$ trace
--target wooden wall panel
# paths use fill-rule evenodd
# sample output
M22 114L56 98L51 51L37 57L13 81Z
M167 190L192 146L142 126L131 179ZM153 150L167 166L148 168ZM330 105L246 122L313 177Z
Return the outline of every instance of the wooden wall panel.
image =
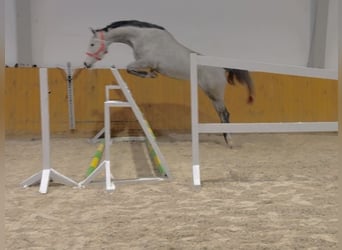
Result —
M231 115L231 122L277 122L300 121L337 121L337 81L264 73L253 72L252 77L255 83L256 96L254 105L247 104L247 90L245 86L239 85L227 85L226 94L226 103ZM103 104L105 97L105 85L116 82L110 70L102 69L87 70L82 69L74 80L74 95L76 126L76 131L69 131L67 92L67 88L64 71L60 69L49 69L50 111L51 132L55 134L82 135L91 136L103 127ZM157 132L175 131L179 132L190 131L190 84L186 81L181 81L161 76L153 79L142 79L128 74L124 71L121 71L123 77L126 81L137 103L152 127ZM35 68L6 68L6 84L5 88L6 98L6 135L40 135L39 80L39 71ZM113 129L113 133L135 133L140 130L135 118L129 108L116 108L111 110ZM199 89L200 122L218 122L219 120L208 98ZM122 94L117 91L110 95L114 98L122 98Z
M5 75L5 128L7 133L19 135L35 132L40 130L40 111L39 107L40 103L39 94L39 90L38 71L35 69L20 69L6 68Z

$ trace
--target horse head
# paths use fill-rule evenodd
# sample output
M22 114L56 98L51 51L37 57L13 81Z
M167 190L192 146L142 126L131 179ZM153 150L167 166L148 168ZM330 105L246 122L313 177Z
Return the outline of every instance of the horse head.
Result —
M87 52L86 53L86 58L84 62L84 66L87 68L92 68L93 64L100 60L102 60L104 56L107 52L108 43L105 39L105 31L99 30L100 31L93 30L95 29L90 28L93 35L90 40Z

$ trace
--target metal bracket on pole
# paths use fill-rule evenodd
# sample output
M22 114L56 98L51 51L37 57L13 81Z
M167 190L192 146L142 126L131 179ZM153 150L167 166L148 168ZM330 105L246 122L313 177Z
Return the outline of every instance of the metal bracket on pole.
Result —
M73 83L73 73L71 68L71 64L69 61L67 64L67 72L66 70L67 76L67 94L68 100L69 118L69 127L72 131L73 130L76 128L75 119L74 102Z

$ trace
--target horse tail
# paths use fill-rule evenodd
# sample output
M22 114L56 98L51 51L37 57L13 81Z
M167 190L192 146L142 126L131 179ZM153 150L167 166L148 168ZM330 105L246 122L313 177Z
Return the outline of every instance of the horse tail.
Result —
M248 71L247 70L233 69L225 68L226 72L228 73L227 75L227 79L228 83L234 85L236 79L239 83L244 84L246 84L248 89L249 96L248 99L248 103L252 103L254 100L254 87L253 82Z

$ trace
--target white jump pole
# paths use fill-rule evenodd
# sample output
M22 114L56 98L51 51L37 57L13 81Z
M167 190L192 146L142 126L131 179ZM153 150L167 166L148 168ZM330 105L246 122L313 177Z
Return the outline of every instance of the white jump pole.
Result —
M192 156L193 184L197 186L201 185L199 155L199 134L202 133L283 133L306 132L334 132L338 131L338 122L295 122L273 123L236 123L232 124L212 123L199 123L198 114L198 65L218 67L235 68L254 71L275 73L326 79L338 79L337 72L325 69L320 69L286 65L271 64L260 62L250 62L211 56L202 56L195 54L191 54L190 59L190 66L191 72L190 76L191 84L191 106L192 128Z
M42 147L42 163L43 169L41 171L24 181L21 185L26 188L27 187L40 182L39 192L45 194L48 190L49 181L52 180L65 185L74 186L79 185L75 181L59 173L50 166L50 138L49 115L48 76L46 67L39 70L40 84L40 98L41 120L41 125Z
M193 54L191 54L190 76L191 90L191 114L192 132L191 130L192 138L192 157L193 185L197 186L201 185L200 173L199 156L199 136L198 123L199 125L198 112L198 72L197 57Z

